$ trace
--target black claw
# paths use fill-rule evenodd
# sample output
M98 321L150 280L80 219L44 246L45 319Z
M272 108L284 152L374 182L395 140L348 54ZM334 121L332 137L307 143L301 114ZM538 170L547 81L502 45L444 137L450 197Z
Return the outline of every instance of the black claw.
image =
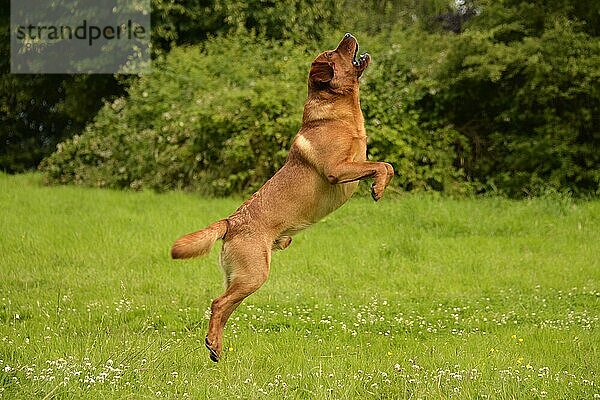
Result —
M205 340L205 345L208 350L209 350L210 354L210 359L214 362L219 362L219 357L216 351L212 348L209 339L208 341L208 337L206 337Z

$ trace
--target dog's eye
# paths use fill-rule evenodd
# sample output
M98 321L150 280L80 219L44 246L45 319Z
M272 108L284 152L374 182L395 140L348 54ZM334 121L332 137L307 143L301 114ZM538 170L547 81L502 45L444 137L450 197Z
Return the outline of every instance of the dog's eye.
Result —
M333 52L326 52L325 55L327 58L331 58L333 56Z

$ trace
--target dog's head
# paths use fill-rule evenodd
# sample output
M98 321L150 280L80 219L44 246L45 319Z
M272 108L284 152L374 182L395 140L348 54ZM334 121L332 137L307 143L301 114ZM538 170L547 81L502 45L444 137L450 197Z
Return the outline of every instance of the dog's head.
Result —
M345 93L350 92L358 87L358 80L371 61L370 55L367 52L356 59L359 47L357 40L348 32L343 38L335 50L331 50L323 52L316 57L311 66L309 77L309 90L336 92L334 93Z

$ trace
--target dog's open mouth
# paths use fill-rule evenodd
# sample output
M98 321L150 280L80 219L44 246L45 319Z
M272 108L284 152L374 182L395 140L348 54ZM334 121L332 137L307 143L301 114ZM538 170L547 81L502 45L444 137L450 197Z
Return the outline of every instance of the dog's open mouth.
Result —
M357 68L359 69L363 69L365 68L368 61L369 57L368 53L363 53L365 54L360 55L358 59L356 58L359 50L359 46L357 42L354 51L352 64Z

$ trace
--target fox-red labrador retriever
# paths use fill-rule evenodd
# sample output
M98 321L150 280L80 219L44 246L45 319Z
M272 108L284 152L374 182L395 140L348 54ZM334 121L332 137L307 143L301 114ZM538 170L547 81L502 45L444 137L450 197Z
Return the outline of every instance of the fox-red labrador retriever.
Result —
M371 192L374 200L379 200L394 174L392 166L388 163L366 161L367 138L359 100L359 78L371 62L371 57L365 53L357 59L358 41L350 34L346 34L336 49L320 53L312 63L308 79L308 97L305 103L301 128L294 139L285 165L231 215L210 225L206 228L182 237L175 242L170 253L176 259L202 256L208 253L218 238L223 240L220 262L225 276L226 292L212 302L210 323L205 343L210 352L210 358L217 363L221 355L223 329L230 315L245 298L261 287L268 277L272 250L283 249L290 245L293 235L321 219L345 203L352 196L362 178L373 178Z

